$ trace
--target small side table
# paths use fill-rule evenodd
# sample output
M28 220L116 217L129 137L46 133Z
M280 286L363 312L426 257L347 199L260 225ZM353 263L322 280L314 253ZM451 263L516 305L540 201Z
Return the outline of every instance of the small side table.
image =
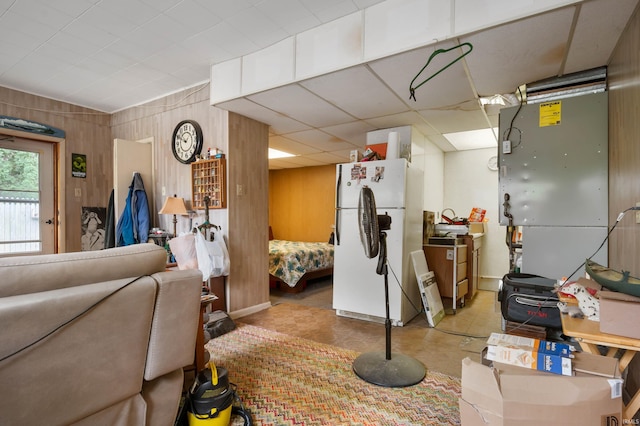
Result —
M220 276L216 277L210 277L208 285L210 293L214 294L219 298L211 304L211 310L213 311L220 310L226 312L227 310L226 303L225 276Z
M632 359L640 350L640 340L632 338L602 333L599 330L599 322L578 318L573 318L568 315L564 314L561 317L563 332L565 335L573 337L578 341L585 352L600 355L598 346L604 346L608 348L607 356L614 357L620 348L625 351L619 360L619 370L622 373ZM640 408L640 389L639 389L623 409L623 422L630 421Z
M198 329L196 337L196 343L194 361L194 366L196 370L196 374L204 369L205 365L204 334L204 322L203 317L206 310L207 306L215 302L219 298L211 293L207 295L202 295L200 303L200 312L198 325Z

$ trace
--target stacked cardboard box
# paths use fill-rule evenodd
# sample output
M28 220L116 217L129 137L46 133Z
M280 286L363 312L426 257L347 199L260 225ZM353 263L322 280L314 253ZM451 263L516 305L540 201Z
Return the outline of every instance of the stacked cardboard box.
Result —
M484 365L467 358L462 361L462 393L459 403L462 426L497 425L501 426L566 425L622 425L622 382L618 367L618 359L574 351L561 345L547 345L539 341L531 343L525 340L516 342L519 350L539 353L541 346L557 354L570 353L572 376L566 376L521 366L507 364L494 361L489 365ZM522 337L500 335L489 341L506 343Z
M486 358L491 361L509 364L530 369L564 375L572 375L572 364L571 362L572 354L575 348L568 344L518 336L496 333L492 333L487 342L487 353Z

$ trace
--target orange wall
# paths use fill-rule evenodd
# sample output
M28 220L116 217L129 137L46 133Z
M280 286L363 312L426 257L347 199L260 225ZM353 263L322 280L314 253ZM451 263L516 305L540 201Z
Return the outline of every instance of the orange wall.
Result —
M276 239L303 241L328 241L334 225L335 209L335 165L276 170L270 170L269 175L269 221Z

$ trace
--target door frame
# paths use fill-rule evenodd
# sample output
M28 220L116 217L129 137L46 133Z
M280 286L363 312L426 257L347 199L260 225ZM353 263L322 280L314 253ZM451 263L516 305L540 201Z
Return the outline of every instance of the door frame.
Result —
M62 159L62 155L65 151L65 139L56 137L23 131L18 131L5 128L0 128L0 134L24 139L28 139L41 142L53 143L53 158L54 192L53 196L54 216L54 253L63 253L66 247L64 238L66 229L65 222L59 219L65 216L65 205L64 200L61 196L61 188L65 188L65 163Z

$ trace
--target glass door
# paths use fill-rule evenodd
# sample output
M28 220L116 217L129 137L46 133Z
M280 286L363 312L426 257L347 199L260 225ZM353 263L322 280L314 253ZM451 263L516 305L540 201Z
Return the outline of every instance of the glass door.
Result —
M14 137L0 135L0 256L27 254L46 254L55 252L55 240L56 218L54 203L54 159L52 143L40 142Z

